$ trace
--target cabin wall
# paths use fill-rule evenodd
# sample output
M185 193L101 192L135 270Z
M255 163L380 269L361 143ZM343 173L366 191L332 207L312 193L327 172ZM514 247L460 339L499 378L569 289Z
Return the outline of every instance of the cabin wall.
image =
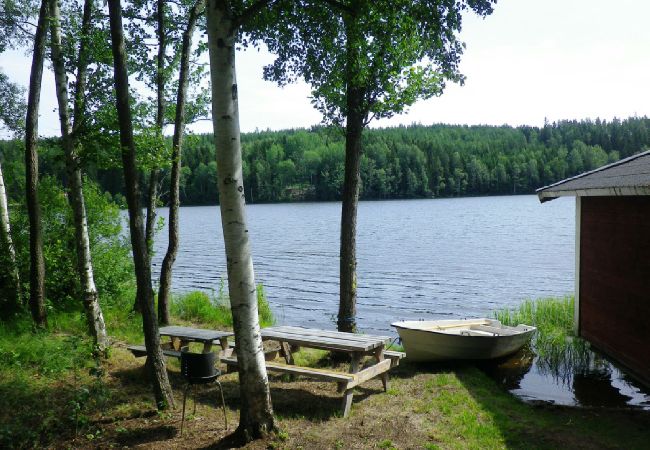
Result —
M646 196L630 197L582 197L581 202L580 258L579 287L580 296L579 305L580 334L598 348L621 362L644 382L650 386L650 197Z

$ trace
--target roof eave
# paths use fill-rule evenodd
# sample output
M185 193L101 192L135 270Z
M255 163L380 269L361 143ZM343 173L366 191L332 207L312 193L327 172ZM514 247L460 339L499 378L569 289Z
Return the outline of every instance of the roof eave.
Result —
M580 197L593 196L650 196L650 186L631 186L627 187L596 188L588 189L566 190L539 190L537 193L539 199L542 203L564 196L576 196Z

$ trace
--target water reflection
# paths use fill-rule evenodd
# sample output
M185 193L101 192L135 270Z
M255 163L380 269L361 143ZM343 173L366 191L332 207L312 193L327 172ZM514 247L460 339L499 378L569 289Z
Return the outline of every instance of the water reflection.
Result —
M525 348L516 354L506 358L483 363L479 367L507 390L525 401L534 402L547 402L562 405L594 407L623 407L650 410L650 389L644 387L632 379L604 356L590 348L586 342L580 339L576 339L566 346L567 350L563 357L557 352L539 357L535 348Z

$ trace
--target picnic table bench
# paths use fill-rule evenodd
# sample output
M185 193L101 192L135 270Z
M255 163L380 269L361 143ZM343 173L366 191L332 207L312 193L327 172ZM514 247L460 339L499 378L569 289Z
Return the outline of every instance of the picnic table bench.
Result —
M266 366L268 371L305 376L326 381L332 381L337 383L339 392L343 392L343 417L349 414L353 397L353 388L375 377L380 377L385 391L388 386L388 370L399 364L399 360L404 357L404 353L384 350L386 346L390 341L390 337L384 336L376 336L289 326L280 326L262 329L261 334L264 341L277 341L280 345L280 352L284 356L286 363L267 362ZM296 346L300 346L318 349L345 353L350 356L351 362L349 373L340 372L327 369L304 367L295 365L291 348ZM231 367L237 367L237 360L236 356L226 354L221 358L222 362ZM363 368L359 365L365 356L371 356L375 359L375 363Z

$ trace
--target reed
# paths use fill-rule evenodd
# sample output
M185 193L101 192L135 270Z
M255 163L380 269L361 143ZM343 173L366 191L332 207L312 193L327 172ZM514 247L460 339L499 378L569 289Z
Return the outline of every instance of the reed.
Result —
M538 330L531 342L531 348L538 357L537 366L541 373L550 375L559 380L568 382L573 374L586 372L597 363L594 353L590 349L589 343L575 335L573 326L574 304L574 296L566 296L562 298L547 298L532 300L526 300L515 310L503 309L494 313L494 317L506 325L515 326L519 324L534 325Z

